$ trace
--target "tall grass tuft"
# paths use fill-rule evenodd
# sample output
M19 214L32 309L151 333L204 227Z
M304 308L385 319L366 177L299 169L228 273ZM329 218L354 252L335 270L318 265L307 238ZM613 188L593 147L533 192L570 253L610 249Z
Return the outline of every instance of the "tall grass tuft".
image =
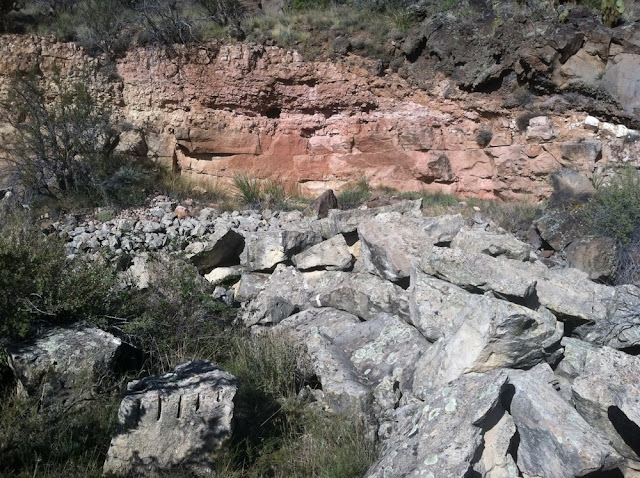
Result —
M371 185L369 183L367 178L363 176L357 180L346 185L342 192L337 196L339 208L342 209L352 209L361 205L371 197L372 191Z
M246 173L239 173L233 176L233 183L237 191L237 195L248 208L253 209L260 209L262 202L262 187L260 181L256 178L250 176Z

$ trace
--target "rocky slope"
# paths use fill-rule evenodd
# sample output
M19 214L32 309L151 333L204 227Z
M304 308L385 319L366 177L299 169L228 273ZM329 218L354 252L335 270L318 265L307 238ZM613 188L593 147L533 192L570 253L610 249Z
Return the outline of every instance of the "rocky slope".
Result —
M68 235L69 252L79 253L111 245L116 255L126 252L135 256L127 274L134 285L144 289L153 278L154 261L146 260L148 250L168 252L178 249L215 285L217 297L240 306L239 321L256 333L283 332L306 346L314 369L300 397L318 406L339 412L364 414L381 445L381 453L366 477L441 476L525 477L638 476L640 462L637 435L639 419L637 375L640 371L640 359L633 354L640 343L640 295L637 285L609 286L591 281L585 272L567 267L546 267L533 247L498 230L479 216L468 222L459 215L424 217L418 200L377 208L347 211L331 210L326 219L304 216L299 212L277 213L248 211L224 213L205 207L194 218L165 198L157 198L150 209L126 212L123 217L101 225L94 221L53 225L63 235ZM120 410L120 430L115 436L105 469L120 473L170 467L184 459L204 466L209 458L202 452L207 436L228 437L233 409L234 379L205 364L214 375L168 376L132 383ZM65 360L56 361L56 348L44 339L43 344L29 349L10 347L11 360L26 388L36 375L29 370L29 362L63 369ZM193 409L193 383L205 383L198 397L222 396L211 408ZM160 229L176 234L170 245L157 242ZM205 409L212 414L216 428L208 430ZM191 428L181 419L182 413L197 418ZM191 449L182 438L193 436ZM37 350L47 351L38 359Z
M192 176L228 179L241 169L259 177L272 176L299 184L310 193L341 186L364 175L373 185L384 184L402 190L436 190L465 196L542 199L550 194L549 174L568 166L591 175L621 163L638 161L637 133L624 127L637 125L640 37L634 23L613 30L572 20L566 24L526 22L516 29L500 26L488 37L479 30L449 35L452 23L441 18L439 23L425 22L419 31L390 45L394 58L400 60L387 70L382 63L345 53L332 61L306 61L294 51L250 43L231 44L213 43L188 47L134 49L114 64L85 56L75 45L48 38L5 35L0 38L0 92L6 89L10 72L36 70L48 78L56 68L69 80L80 78L82 70L89 71L97 94L114 105L119 122L124 126L119 149L135 156L146 155ZM518 85L537 85L545 94L530 104L531 98L519 98ZM590 113L610 122L600 130L584 122ZM587 94L558 94L575 89ZM588 95L600 91L599 101ZM541 116L529 125L529 118Z

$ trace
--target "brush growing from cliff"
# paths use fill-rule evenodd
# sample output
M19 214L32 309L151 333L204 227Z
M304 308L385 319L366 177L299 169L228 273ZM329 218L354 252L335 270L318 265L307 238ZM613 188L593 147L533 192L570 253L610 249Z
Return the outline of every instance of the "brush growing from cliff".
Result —
M97 100L90 88L91 83L88 74L81 74L81 80L68 83L58 73L47 81L33 74L15 75L10 84L7 99L0 102L0 118L11 126L10 130L1 136L3 150L0 156L7 164L17 190L22 193L23 201L27 203L47 198L57 200L71 197L80 204L98 205L112 203L122 203L126 205L141 200L139 192L149 185L149 176L140 167L117 154L115 150L119 140L119 133L110 120L111 112L108 106Z

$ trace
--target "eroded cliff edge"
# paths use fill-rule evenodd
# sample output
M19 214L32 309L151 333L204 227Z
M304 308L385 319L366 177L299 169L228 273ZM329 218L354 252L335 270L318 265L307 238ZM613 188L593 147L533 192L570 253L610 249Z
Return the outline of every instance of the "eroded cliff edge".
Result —
M604 172L617 164L638 162L640 147L636 132L623 126L636 127L640 80L640 40L640 29L628 28L540 32L522 43L509 58L482 69L461 65L459 71L415 66L432 56L429 43L421 39L418 54L409 48L410 36L396 47L406 55L404 68L381 71L377 62L347 53L329 61L305 61L296 51L249 43L224 44L219 41L201 45L136 49L114 63L87 56L77 45L34 36L0 35L0 91L6 89L12 71L35 71L47 78L57 69L70 82L88 72L97 94L113 104L118 123L124 126L119 149L134 155L145 155L180 170L182 174L227 179L243 169L258 177L274 176L297 183L312 194L366 176L372 185L384 184L402 190L435 190L464 196L542 199L550 194L549 174L568 166L590 175ZM546 92L521 106L510 101L522 77L541 83L550 82ZM587 96L574 92L577 84L607 92L606 101L584 101ZM598 129L584 122L590 114L610 123ZM430 71L420 86L419 71ZM486 89L497 82L501 86L491 93Z

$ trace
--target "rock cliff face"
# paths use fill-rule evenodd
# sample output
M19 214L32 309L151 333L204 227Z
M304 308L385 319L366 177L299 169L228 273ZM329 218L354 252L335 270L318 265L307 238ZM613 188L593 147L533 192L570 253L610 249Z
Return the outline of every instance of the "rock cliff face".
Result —
M296 52L254 44L225 45L217 43L187 47L138 49L130 52L115 65L86 57L77 46L48 38L0 35L0 93L6 88L11 71L37 70L47 77L57 68L65 78L78 78L82 69L89 71L97 92L114 105L117 117L129 130L121 136L120 150L137 155L146 155L195 177L230 178L243 169L258 177L274 176L298 184L312 194L328 188L339 189L349 181L366 176L373 185L383 184L402 190L435 190L464 196L541 199L551 194L550 174L562 168L573 168L590 175L614 164L640 158L640 142L632 142L635 132L610 126L598 129L584 123L588 112L573 110L567 99L557 95L548 98L548 111L529 122L521 116L534 108L507 109L502 94L466 93L442 75L432 80L428 91L415 86L415 75L405 80L393 72L381 77L374 74L374 62L352 55L331 62L303 60ZM570 65L579 63L589 70L594 62L580 63L583 40L578 47L546 52L559 64L555 71L563 83L573 81L565 74ZM637 81L624 77L628 88L637 88ZM611 75L619 62L608 67L604 76ZM605 71L602 61L593 67ZM562 51L568 58L560 65ZM629 53L633 62L640 56Z

